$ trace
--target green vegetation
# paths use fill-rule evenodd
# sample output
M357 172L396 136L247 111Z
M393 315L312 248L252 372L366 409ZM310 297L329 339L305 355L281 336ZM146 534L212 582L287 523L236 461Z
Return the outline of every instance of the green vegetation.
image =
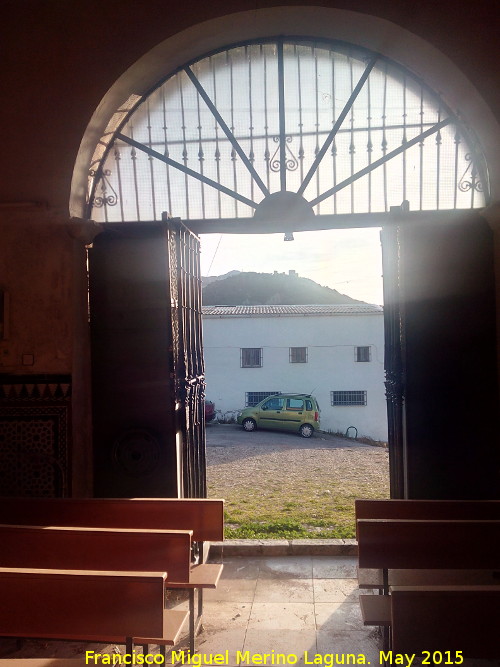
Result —
M301 447L301 438L290 436L290 448L269 446L212 446L208 448L207 473L208 497L225 499L226 538L279 539L341 539L355 537L354 502L356 498L389 498L389 470L387 449L380 447L360 447L347 445L339 448L323 446L322 440L317 440L317 447Z
M377 492L363 485L356 489L337 489L327 493L321 485L303 480L302 484L281 486L269 484L267 491L246 486L238 488L230 487L218 493L211 492L211 497L225 497L226 501L225 521L226 525L225 535L227 539L291 539L295 538L316 539L353 538L355 534L354 519L354 500L358 497L387 497L387 488L382 488Z

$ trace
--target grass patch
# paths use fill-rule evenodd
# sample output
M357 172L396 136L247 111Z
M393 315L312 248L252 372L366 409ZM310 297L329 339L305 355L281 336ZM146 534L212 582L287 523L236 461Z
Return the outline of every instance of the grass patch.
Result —
M208 465L208 479L209 497L225 498L225 536L229 539L342 539L355 537L354 502L355 498L389 498L389 482L387 452L376 447L345 450L310 450L306 455L287 450L262 453L244 459L224 460L228 450L219 452L220 458Z

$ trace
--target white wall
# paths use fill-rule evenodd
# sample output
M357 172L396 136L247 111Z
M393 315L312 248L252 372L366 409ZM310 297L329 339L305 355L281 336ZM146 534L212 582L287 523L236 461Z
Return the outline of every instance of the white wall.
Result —
M324 316L258 316L226 317L204 316L204 346L207 388L207 398L215 403L216 409L224 412L235 411L245 407L245 391L272 391L313 393L321 406L321 430L344 433L349 426L356 426L359 436L366 436L378 440L387 440L387 428L383 365L384 345L383 313ZM331 390L367 390L367 406L339 407L331 406L330 395ZM240 368L240 347L262 347L263 366L259 368ZM289 363L289 347L308 347L308 363ZM371 362L355 362L355 346L371 346Z

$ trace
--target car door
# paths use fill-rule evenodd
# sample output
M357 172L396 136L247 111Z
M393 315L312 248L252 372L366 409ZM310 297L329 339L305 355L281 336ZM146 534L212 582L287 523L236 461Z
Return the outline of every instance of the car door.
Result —
M291 397L286 399L285 408L281 415L281 421L283 429L289 430L298 431L303 421L304 415L304 399Z
M262 403L257 416L258 427L259 426L263 428L277 429L282 427L282 415L284 407L284 399L279 397L271 397Z

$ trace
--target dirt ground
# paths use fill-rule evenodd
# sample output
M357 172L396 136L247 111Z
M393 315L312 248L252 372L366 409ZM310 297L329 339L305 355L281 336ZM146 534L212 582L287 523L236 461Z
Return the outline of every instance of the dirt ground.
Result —
M351 536L354 532L354 498L389 498L389 476L388 453L386 448L358 443L353 440L320 434L308 440L294 434L263 431L246 433L237 425L215 425L207 427L207 477L209 496L226 499L227 523L237 526L250 522L272 523L287 518L307 527L312 536L322 530L340 531L339 536Z

